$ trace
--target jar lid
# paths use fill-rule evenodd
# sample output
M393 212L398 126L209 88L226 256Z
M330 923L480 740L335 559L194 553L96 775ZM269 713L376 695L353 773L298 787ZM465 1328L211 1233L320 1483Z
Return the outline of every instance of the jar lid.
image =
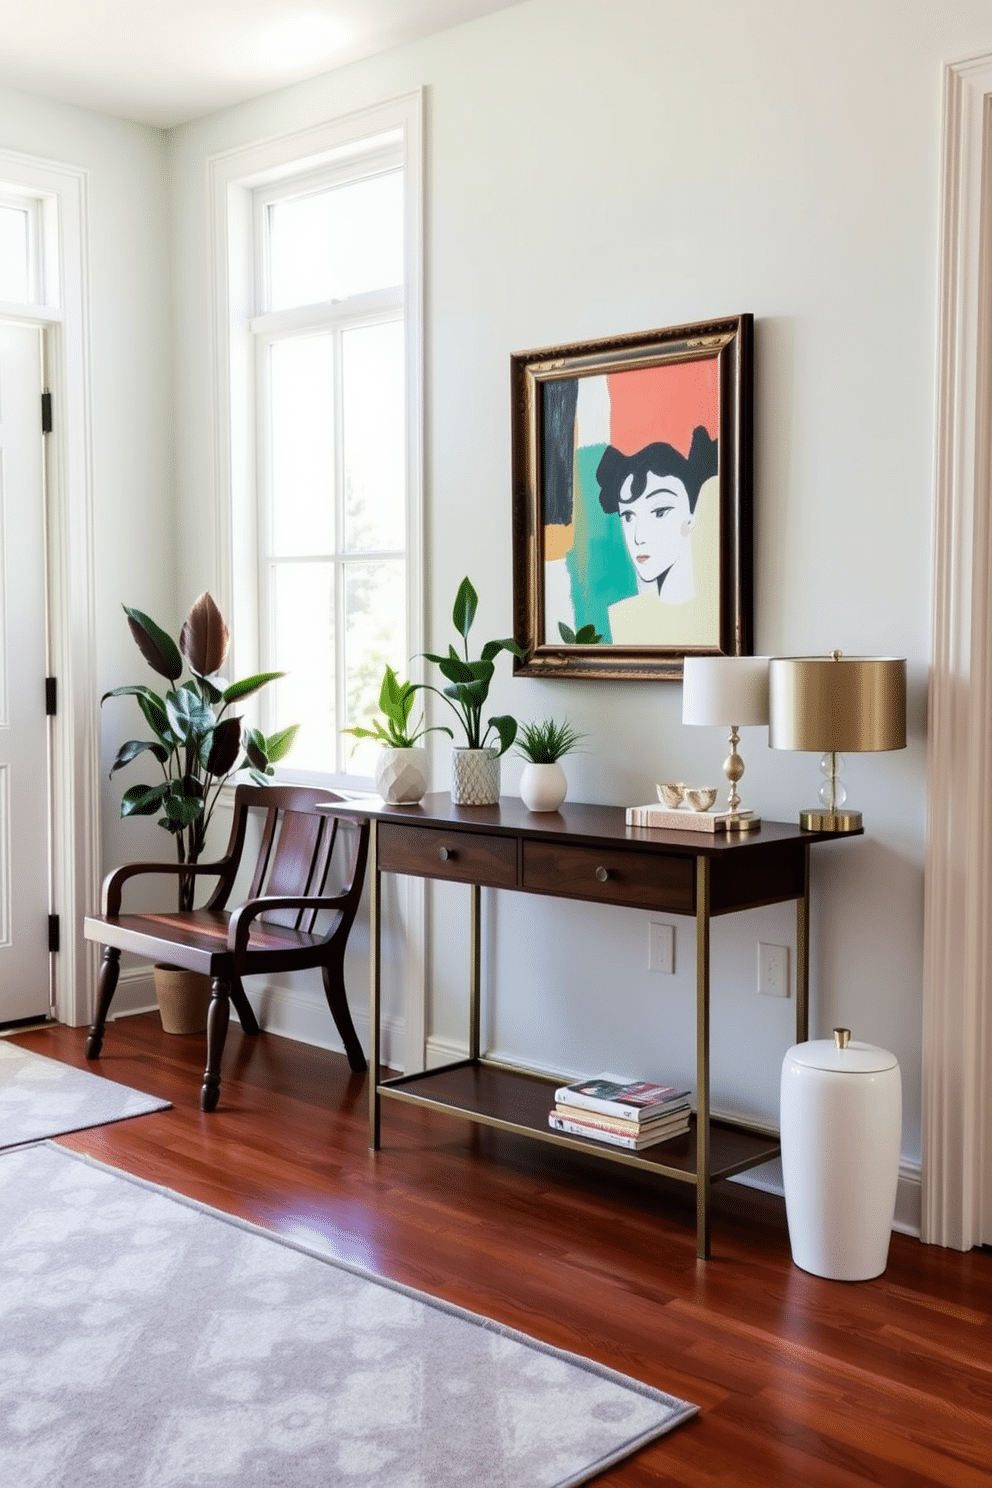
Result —
M792 1046L784 1056L799 1066L830 1071L838 1071L855 1074L880 1072L897 1067L897 1058L891 1053L873 1045L850 1040L848 1029L835 1029L833 1038L810 1041Z

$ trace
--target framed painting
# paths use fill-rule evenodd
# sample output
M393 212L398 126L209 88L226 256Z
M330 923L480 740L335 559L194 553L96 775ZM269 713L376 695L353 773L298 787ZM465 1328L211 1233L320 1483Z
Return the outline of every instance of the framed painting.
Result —
M512 421L514 637L526 654L513 668L521 675L678 680L685 655L742 655L752 650L752 316L742 315L721 320L515 354L511 358Z

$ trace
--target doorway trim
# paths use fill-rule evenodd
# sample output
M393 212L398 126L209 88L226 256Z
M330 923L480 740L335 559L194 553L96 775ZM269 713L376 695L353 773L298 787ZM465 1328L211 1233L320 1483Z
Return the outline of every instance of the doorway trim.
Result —
M94 571L90 418L87 171L13 151L0 150L0 179L39 195L56 208L60 294L59 307L17 306L18 319L44 327L45 374L53 401L53 430L46 440L48 622L52 670L58 681L58 709L53 721L51 837L53 908L60 917L60 947L55 970L55 1011L59 1020L75 1027L91 1020L97 951L82 938L82 919L98 902L100 880L99 835L99 742L96 712Z
M929 693L928 791L923 1020L922 1240L963 1250L992 1239L992 1052L992 922L986 901L992 866L992 511L992 346L992 55L982 55L945 68L936 429L933 655Z

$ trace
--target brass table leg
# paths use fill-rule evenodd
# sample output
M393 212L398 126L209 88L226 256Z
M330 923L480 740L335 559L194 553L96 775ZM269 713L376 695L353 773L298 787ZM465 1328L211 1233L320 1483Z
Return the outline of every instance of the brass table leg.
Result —
M803 894L796 902L796 1043L804 1042L808 1037L809 1015L809 909L810 887L810 846L808 842L804 846L804 865Z
M696 1095L696 1177L697 1257L705 1261L710 1255L709 1203L710 1199L710 926L710 863L706 856L696 858L696 1006L697 1012L696 1045L697 1084Z
M381 960L381 881L378 866L378 820L373 817L370 823L370 839L368 865L370 888L370 1011L369 1052L369 1145L371 1150L378 1150L380 1146L381 1101L379 1096L380 1064Z
M473 884L470 891L470 988L469 1059L479 1060L481 1040L480 1032L481 966L481 887Z

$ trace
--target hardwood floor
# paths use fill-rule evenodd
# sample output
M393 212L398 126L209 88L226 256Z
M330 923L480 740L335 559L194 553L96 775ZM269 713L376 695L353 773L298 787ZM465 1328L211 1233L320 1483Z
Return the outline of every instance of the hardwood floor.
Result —
M692 1193L523 1139L486 1131L393 1102L384 1107L382 1152L367 1152L365 1077L351 1075L344 1057L271 1036L250 1040L231 1028L219 1109L208 1117L198 1111L204 1040L164 1035L154 1014L110 1024L102 1057L88 1066L83 1054L85 1031L54 1026L16 1035L20 1045L172 1100L169 1110L59 1139L64 1145L292 1237L319 1241L330 1252L630 1374L699 1404L701 1416L596 1480L606 1488L710 1487L721 1484L828 1488L869 1483L891 1488L992 1486L992 1255L978 1250L962 1255L894 1235L886 1274L871 1283L844 1284L811 1277L792 1265L780 1201L733 1184L720 1185L713 1223L713 1260L695 1261Z

